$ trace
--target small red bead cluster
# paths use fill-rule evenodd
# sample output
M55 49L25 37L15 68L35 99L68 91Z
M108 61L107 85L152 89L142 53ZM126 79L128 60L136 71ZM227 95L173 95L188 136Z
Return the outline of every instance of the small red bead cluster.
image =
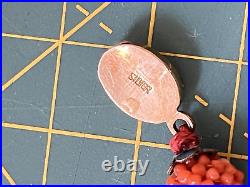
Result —
M179 184L185 185L186 184L191 184L195 185L196 184L209 185L224 184L228 185L235 184L243 184L244 177L244 173L236 169L228 160L219 157L217 153L211 154L207 152L202 152L202 151L187 159L181 163L176 162L173 166L173 172L166 180L166 184L174 185ZM186 125L182 125L179 130L170 141L170 146L172 151L176 154L180 154L184 152L190 150L194 148L198 148L200 142L196 133Z
M205 185L222 184L228 185L235 184L242 184L244 179L244 174L240 171L235 168L228 160L221 158L212 158L207 155L203 153L202 153L192 160L192 164L180 163L176 164L174 167L173 174L167 178L166 183L170 185L181 184L185 185L186 184L194 184L192 185L199 184Z

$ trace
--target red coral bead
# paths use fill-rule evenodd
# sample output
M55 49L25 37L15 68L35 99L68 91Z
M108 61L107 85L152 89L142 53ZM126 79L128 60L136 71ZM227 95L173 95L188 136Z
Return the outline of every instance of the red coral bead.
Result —
M192 184L192 185L196 184L200 184L201 182L202 177L200 175L194 174L190 174L187 181L188 184Z
M208 179L205 180L200 183L203 185L213 185L214 183L212 180Z
M244 177L244 173L241 171L239 170L238 169L234 175L235 180L240 183L243 183Z
M225 169L225 172L229 173L234 174L238 171L237 170L232 164L228 164Z
M178 173L177 177L176 177L179 182L183 184L186 184L189 176L191 173L190 171L186 170L182 170Z
M166 181L166 184L173 185L178 183L175 178L174 176L169 176Z
M223 173L220 178L220 179L223 185L224 184L229 185L233 184L234 180L234 176L230 173Z
M183 164L176 164L174 167L174 174L177 176L178 175L180 171L186 170L186 166Z
M220 177L219 173L215 168L211 168L207 170L206 174L206 178L209 179L210 179L214 181L218 180Z
M203 155L200 156L198 160L199 163L205 165L211 164L210 163L210 159L207 157L209 156L207 156L203 154Z
M195 164L191 169L192 173L197 174L203 177L206 173L206 169L204 165L199 163Z
M219 173L223 173L225 169L225 164L220 160L212 160L211 163L214 168L216 168L216 169Z

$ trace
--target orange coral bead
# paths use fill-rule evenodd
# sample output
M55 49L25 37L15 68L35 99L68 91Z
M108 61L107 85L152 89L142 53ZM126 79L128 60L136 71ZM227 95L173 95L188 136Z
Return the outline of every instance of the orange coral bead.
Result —
M232 164L228 164L225 169L225 172L233 174L235 174L237 170Z
M201 155L198 160L199 163L204 165L208 165L210 162L210 158L209 160L208 156L204 155Z
M187 184L194 184L192 185L196 184L200 184L201 182L202 177L200 175L196 174L190 174L187 181Z
M214 168L216 168L216 169L219 173L223 173L225 169L225 164L220 160L212 160L211 163Z
M230 163L227 159L223 158L221 158L220 161L226 166L230 164Z
M199 163L195 164L191 169L192 173L197 174L203 177L206 173L206 169L204 165Z
M181 170L178 174L176 178L180 183L185 184L186 184L189 176L190 176L191 172L187 170Z
M177 176L180 171L186 170L186 166L183 164L176 164L174 167L174 174Z
M238 170L237 170L234 175L236 181L240 183L243 183L244 177L244 173L242 171Z
M210 179L214 181L218 180L220 177L219 173L215 168L211 168L207 170L206 174L206 178L209 179Z
M222 184L224 184L228 185L233 184L234 180L234 176L230 173L223 173L221 176L220 181L221 179Z
M213 185L214 183L212 180L208 179L205 180L200 183L203 185Z
M172 185L177 184L177 182L174 176L169 176L166 181L166 184Z

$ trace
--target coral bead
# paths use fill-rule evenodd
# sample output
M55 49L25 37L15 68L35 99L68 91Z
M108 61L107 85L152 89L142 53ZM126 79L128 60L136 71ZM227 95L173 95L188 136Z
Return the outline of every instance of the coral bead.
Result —
M222 184L224 184L228 185L233 184L234 180L234 178L232 174L228 173L223 173L221 176L220 181L221 179Z
M225 169L225 172L233 174L235 174L237 170L233 165L229 164L228 164Z
M191 173L190 171L186 170L181 170L178 174L178 176L176 177L179 182L182 183L182 184L187 183L188 178Z
M212 160L211 163L214 168L216 168L216 169L219 173L223 173L225 169L225 167L224 163L220 160Z
M203 177L206 173L206 169L204 165L199 163L197 164L195 164L191 169L191 170L193 174L197 174Z
M207 170L206 174L206 178L209 179L210 179L214 181L218 180L220 177L219 173L215 168L211 168Z
M243 183L244 178L244 174L241 170L240 172L238 169L234 175L236 181L240 183Z
M208 156L204 155L201 155L198 160L199 163L204 165L208 165L210 162L210 158L209 160Z
M173 185L178 183L175 179L175 177L173 176L169 176L166 181L166 184Z
M174 168L174 174L177 176L178 175L180 171L186 170L186 166L183 164L176 164Z
M201 182L202 177L200 175L194 174L190 174L187 181L187 184L194 184L192 185L196 184L200 184Z
M214 183L212 180L208 179L205 180L200 183L203 185L213 185Z
M230 164L230 163L227 159L223 158L221 158L220 161L226 166Z

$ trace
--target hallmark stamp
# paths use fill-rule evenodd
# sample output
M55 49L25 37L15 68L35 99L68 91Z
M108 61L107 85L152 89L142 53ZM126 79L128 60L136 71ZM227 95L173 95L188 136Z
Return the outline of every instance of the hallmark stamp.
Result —
M144 92L145 90L148 95L151 89L152 91L152 87L147 83L146 82L146 81L142 79L139 75L136 75L136 74L132 72L129 76L128 79L132 81L139 87L140 87Z

